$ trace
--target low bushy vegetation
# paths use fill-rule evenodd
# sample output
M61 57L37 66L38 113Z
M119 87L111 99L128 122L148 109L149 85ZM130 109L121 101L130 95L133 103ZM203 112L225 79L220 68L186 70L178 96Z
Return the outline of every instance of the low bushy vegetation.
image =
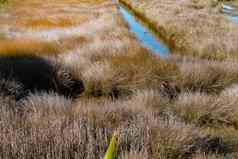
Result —
M236 60L227 59L222 61L172 55L166 59L162 59L140 44L134 34L130 32L128 26L119 13L116 6L113 2L105 0L67 0L51 1L47 4L39 0L34 1L30 0L20 1L12 0L5 9L8 16L7 18L1 11L0 14L3 18L0 24L0 145L0 158L55 158L100 159L105 157L111 138L116 141L113 154L120 159L213 159L238 158L238 140L237 131L238 125L237 92L238 69ZM112 154L109 146L108 157ZM43 15L39 19L39 14Z
M1 155L11 157L16 156L19 158L25 158L31 156L36 157L65 158L63 157L82 158L102 158L106 150L113 132L117 129L118 135L118 145L116 153L119 158L129 158L127 157L136 152L139 158L168 158L168 159L197 157L200 152L205 156L231 156L237 153L237 143L236 126L228 123L226 126L226 120L234 115L236 110L227 111L235 107L225 108L225 105L217 110L212 106L208 109L204 98L198 99L194 102L183 98L199 98L196 94L187 96L183 95L179 96L178 102L170 103L158 93L145 90L137 93L129 99L123 99L115 101L105 98L100 100L94 99L82 99L77 102L72 102L71 100L53 93L32 94L23 100L14 104L13 99L1 98L1 122L1 136L4 138L1 141ZM185 120L185 114L193 114L193 112L201 115ZM213 116L204 117L209 111ZM233 102L226 98L226 102ZM188 103L183 105L182 101ZM225 111L227 115L222 115ZM196 121L201 121L201 123L196 123ZM193 102L195 104L188 104Z
M179 68L180 73L180 77L176 79L178 79L178 84L183 92L189 91L196 92L200 92L212 94L218 94L227 87L228 87L234 84L237 84L238 80L237 60L230 60L232 59L221 61L211 60L196 58L180 56L170 56L169 60L173 63L177 64Z

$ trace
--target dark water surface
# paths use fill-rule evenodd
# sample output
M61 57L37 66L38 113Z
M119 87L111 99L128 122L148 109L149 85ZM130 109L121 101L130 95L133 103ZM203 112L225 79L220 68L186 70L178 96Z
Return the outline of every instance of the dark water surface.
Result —
M163 44L161 42L158 38L156 38L150 30L145 27L135 19L135 17L131 14L123 7L119 5L119 10L123 16L125 20L126 20L130 28L130 30L134 32L139 40L146 46L151 49L151 50L157 54L158 54L162 57L164 57L168 56L169 52L169 49Z

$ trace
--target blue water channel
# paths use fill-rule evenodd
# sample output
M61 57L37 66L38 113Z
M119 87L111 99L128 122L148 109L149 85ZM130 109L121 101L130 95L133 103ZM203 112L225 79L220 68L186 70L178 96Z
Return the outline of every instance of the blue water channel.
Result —
M225 5L224 3L223 8L223 13L227 14L226 15L226 18L234 22L238 23L238 15L237 11L238 13L237 9L229 5Z
M231 16L227 17L228 19L237 23L238 23L238 16Z
M162 44L160 40L154 36L152 32L151 32L136 20L134 16L129 13L124 7L120 6L119 5L119 10L122 14L124 18L127 22L129 26L130 30L134 32L139 40L146 46L150 49L155 53L160 55L161 57L165 57L169 55L169 49L163 44Z

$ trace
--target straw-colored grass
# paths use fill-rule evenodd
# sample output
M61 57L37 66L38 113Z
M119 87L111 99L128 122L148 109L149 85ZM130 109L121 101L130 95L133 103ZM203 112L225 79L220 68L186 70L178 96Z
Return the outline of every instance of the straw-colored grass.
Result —
M40 18L42 19L37 19L29 21L27 24L28 26L29 24L29 26L34 28L35 27L41 28L50 27L66 27L74 25L72 21L69 19L60 18L58 19L54 19Z
M177 56L172 56L167 59L162 59L140 44L133 33L129 31L128 26L119 13L116 6L113 2L105 0L47 0L47 3L40 0L13 0L6 4L4 11L0 15L3 19L0 23L0 117L0 158L58 158L96 159L104 157L114 132L118 133L118 143L115 149L116 158L123 159L181 159L232 158L236 158L238 141L237 128L238 124L237 107L237 85L238 73L236 60L226 60L221 62L202 59Z
M198 57L213 59L219 59L219 60L231 57L237 57L236 52L237 54L238 49L236 43L238 42L237 35L237 24L230 21L226 19L225 15L221 13L221 3L224 1L204 0L198 0L192 1L188 0L182 1L176 1L170 0L166 1L160 0L154 0L148 1L144 0L140 1L126 0L120 0L130 7L141 17L147 20L151 25L153 29L155 29L168 44L173 50L173 52L185 55L200 56Z
M237 60L231 60L217 61L204 59L187 57L179 56L170 56L169 60L172 62L176 63L179 68L181 75L178 81L179 84L183 92L184 91L197 91L207 93L215 94L220 92L225 88L237 83L238 79Z
M72 156L75 158L103 158L106 151L112 135L115 129L119 134L118 145L116 153L119 158L125 158L132 157L133 154L139 158L178 159L176 158L198 157L202 154L207 157L215 156L219 157L236 155L237 151L237 134L234 128L223 127L222 129L202 129L195 125L190 125L179 121L170 109L162 107L163 98L160 97L158 93L151 93L151 91L141 90L138 94L129 99L123 99L115 101L108 99L99 100L87 99L82 99L77 102L72 103L72 101L56 94L33 94L20 102L18 107L16 115L14 103L9 102L7 98L1 99L2 105L1 110L2 114L1 119L3 121L1 135L6 137L0 141L2 150L0 154L8 156L13 155L19 158L24 158L28 156L41 157L46 155L52 158L62 158ZM150 98L152 94L155 98ZM7 133L9 129L12 133ZM20 146L24 143L24 147Z
M79 1L75 0L67 1L63 0L56 2L48 0L47 5L39 1L32 1L26 0L21 2L13 0L6 5L0 14L1 18L0 24L1 28L0 54L9 54L13 55L26 54L40 54L45 55L63 53L79 46L83 40L89 37L83 38L87 28L87 26L91 26L91 22L99 20L100 18L103 24L104 22L101 17L105 17L107 11L116 12L116 7L112 3L104 0Z

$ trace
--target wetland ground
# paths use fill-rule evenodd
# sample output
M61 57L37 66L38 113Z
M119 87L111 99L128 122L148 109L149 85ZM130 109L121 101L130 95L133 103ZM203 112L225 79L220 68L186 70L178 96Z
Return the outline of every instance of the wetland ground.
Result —
M237 24L227 21L219 11L219 6L222 2L200 0L190 1L185 0L179 1L143 0L139 1L123 0L132 9L143 14L156 20L168 30L162 30L169 39L174 38L174 44L182 46L183 50L172 50L168 57L163 58L153 52L140 42L135 33L131 31L123 16L118 9L118 3L107 0L49 0L45 1L37 0L10 0L0 6L0 146L0 158L54 158L101 159L105 154L113 132L118 131L118 143L116 153L117 158L126 159L209 159L236 159L238 155L238 107L238 62L236 57L237 49ZM177 37L181 35L187 37L185 46ZM156 5L162 10L155 10ZM185 29L187 34L182 34ZM172 35L173 31L177 33Z

